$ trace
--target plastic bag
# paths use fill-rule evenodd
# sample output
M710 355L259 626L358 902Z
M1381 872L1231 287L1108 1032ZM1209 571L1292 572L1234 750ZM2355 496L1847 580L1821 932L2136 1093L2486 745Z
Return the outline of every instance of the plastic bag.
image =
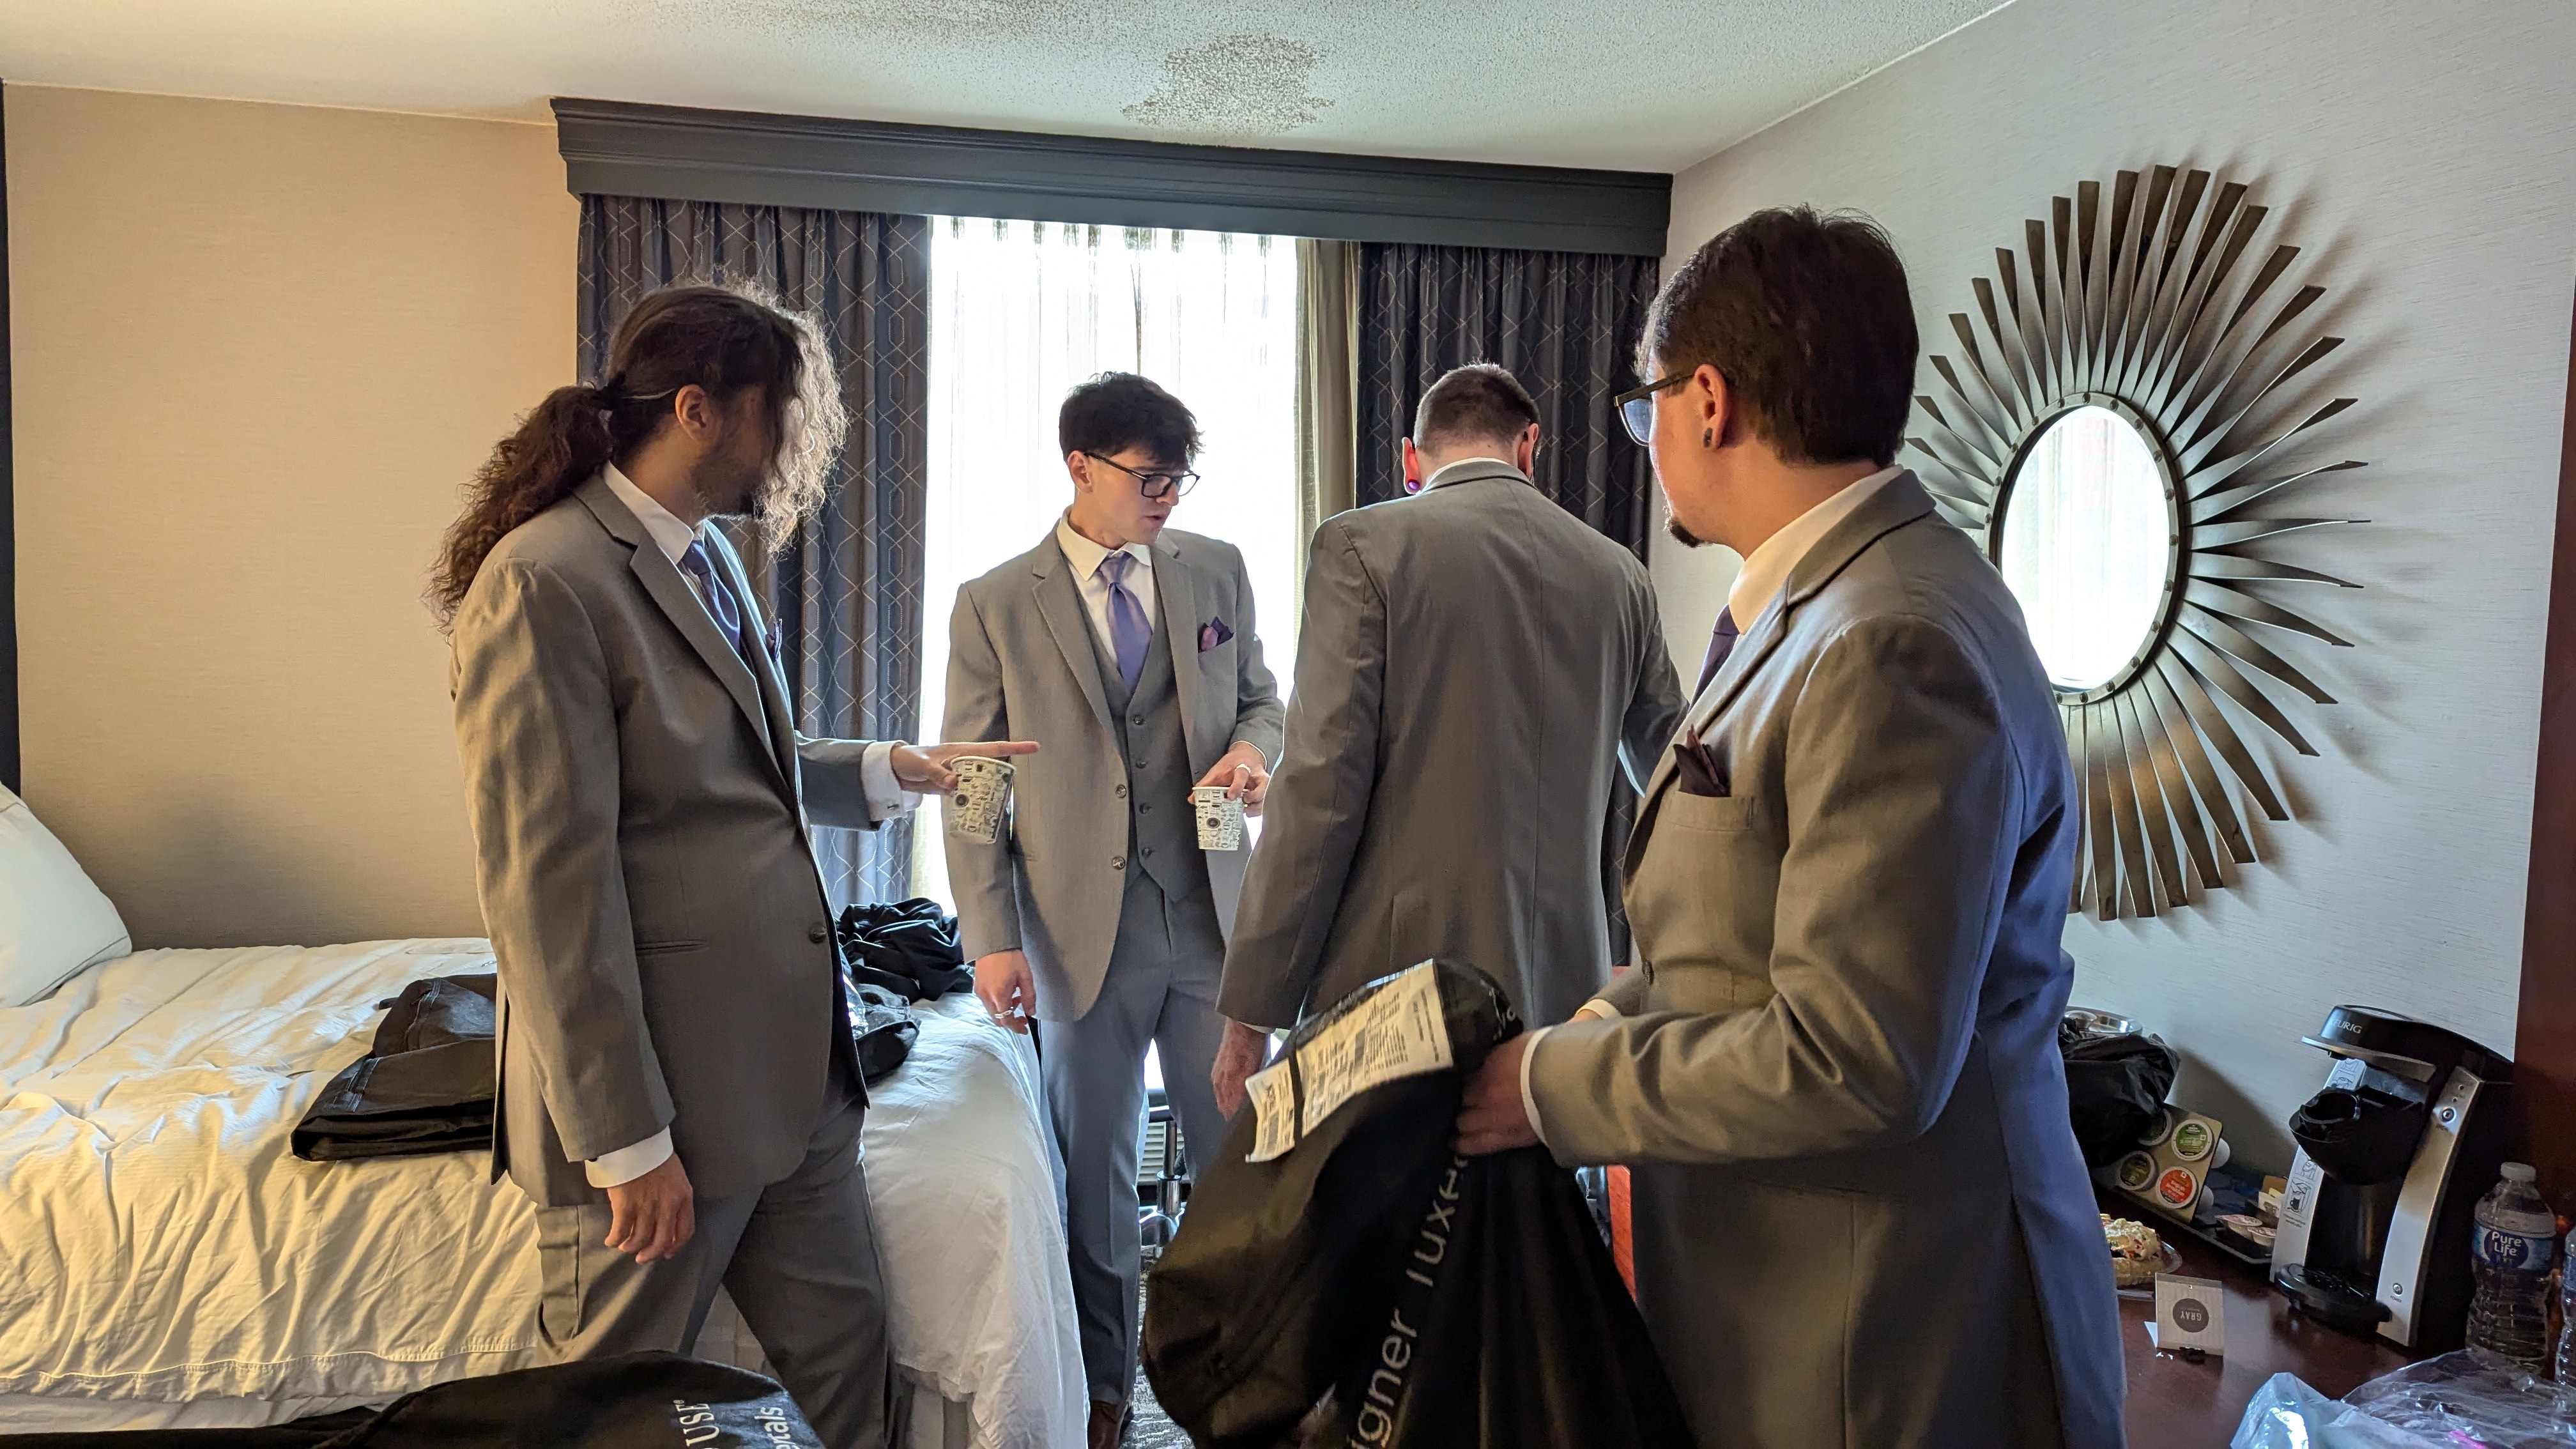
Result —
M1201 1171L1178 1233L1148 1283L1142 1357L1158 1403L1201 1446L1270 1446L1291 1438L1379 1446L1688 1445L1678 1404L1571 1175L1537 1149L1474 1160L1454 1154L1454 1123L1466 1075L1521 1025L1498 986L1472 967L1436 961L1371 984L1298 1028L1266 1083L1272 1100L1238 1117L1224 1146ZM1447 1065L1423 1068L1421 1032L1433 1001ZM1408 1073L1336 1095L1392 1060Z
M530 1444L572 1449L824 1449L782 1386L758 1373L665 1353L645 1353L610 1359L562 1364L451 1382L412 1393L375 1412L354 1411L322 1420L257 1429L134 1431L107 1436L35 1435L10 1440L14 1449L90 1449L111 1438L117 1449L519 1449Z
M2230 1449L2568 1449L2576 1444L2576 1404L2561 1399L2546 1382L2481 1364L2470 1352L2453 1352L2414 1363L2361 1385L2340 1402L2329 1400L2290 1374L2277 1374L2253 1396Z

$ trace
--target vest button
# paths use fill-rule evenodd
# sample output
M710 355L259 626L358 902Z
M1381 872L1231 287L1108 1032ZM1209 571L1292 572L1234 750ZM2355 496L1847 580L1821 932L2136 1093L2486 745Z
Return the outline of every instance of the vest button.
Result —
M824 944L829 938L829 931L827 926L818 924L810 928L808 935L809 941L815 944Z
M1141 726L1145 724L1145 717L1140 714L1131 716L1131 725Z
M1150 802L1143 802L1139 801L1136 807L1139 813L1149 813L1151 808Z
M1134 768L1140 771L1147 768L1146 762L1140 758L1134 762Z
M1146 847L1141 850L1141 855L1148 858L1153 852L1153 847Z

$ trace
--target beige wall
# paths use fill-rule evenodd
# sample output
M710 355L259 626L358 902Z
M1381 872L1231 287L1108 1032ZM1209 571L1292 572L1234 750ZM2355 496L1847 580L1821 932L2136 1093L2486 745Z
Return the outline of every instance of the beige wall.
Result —
M576 215L547 126L11 86L5 90L16 406L16 505L25 795L119 905L141 945L217 945L480 933L445 688L445 649L419 600L426 562L467 476L516 414L573 373Z
M2298 1042L2339 1001L2385 1006L2455 1027L2507 1052L2513 1047L2576 221L2576 129L2568 124L2569 75L2576 74L2576 6L2477 0L2432 9L2395 0L2020 1L1681 176L1675 193L1674 260L1752 208L1797 201L1865 209L1887 226L1908 263L1927 351L1957 353L1945 316L1974 307L1970 281L2077 182L2167 161L2216 168L2253 185L2330 291L2320 311L2347 343L2317 386L2363 400L2306 450L2312 457L2366 459L2368 468L2285 498L2277 513L2372 519L2297 546L2295 559L2367 586L2301 595L2354 649L2292 648L2340 705L2283 700L2325 751L2317 760L2269 752L2299 820L2259 832L2270 858L2200 907L2150 921L2069 923L2079 1002L2133 1013L2187 1054L2178 1099L2223 1117L2242 1157L2276 1166L2289 1156L2283 1119L2321 1083L2325 1059ZM1670 549L1655 559L1676 649L1695 665L1732 562Z

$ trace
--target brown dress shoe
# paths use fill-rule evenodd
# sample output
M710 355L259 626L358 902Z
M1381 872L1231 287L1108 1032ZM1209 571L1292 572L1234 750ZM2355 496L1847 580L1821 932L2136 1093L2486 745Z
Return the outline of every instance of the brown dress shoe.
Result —
M1127 1420L1126 1407L1095 1400L1091 1406L1091 1414L1088 1429L1088 1449L1117 1449L1124 1437Z

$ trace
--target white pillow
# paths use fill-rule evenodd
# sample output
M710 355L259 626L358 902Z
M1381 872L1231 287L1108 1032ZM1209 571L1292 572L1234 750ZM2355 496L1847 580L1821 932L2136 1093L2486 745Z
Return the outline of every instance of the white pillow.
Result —
M16 794L0 787L0 1009L30 1004L93 964L130 954L132 940L118 912L67 850Z

